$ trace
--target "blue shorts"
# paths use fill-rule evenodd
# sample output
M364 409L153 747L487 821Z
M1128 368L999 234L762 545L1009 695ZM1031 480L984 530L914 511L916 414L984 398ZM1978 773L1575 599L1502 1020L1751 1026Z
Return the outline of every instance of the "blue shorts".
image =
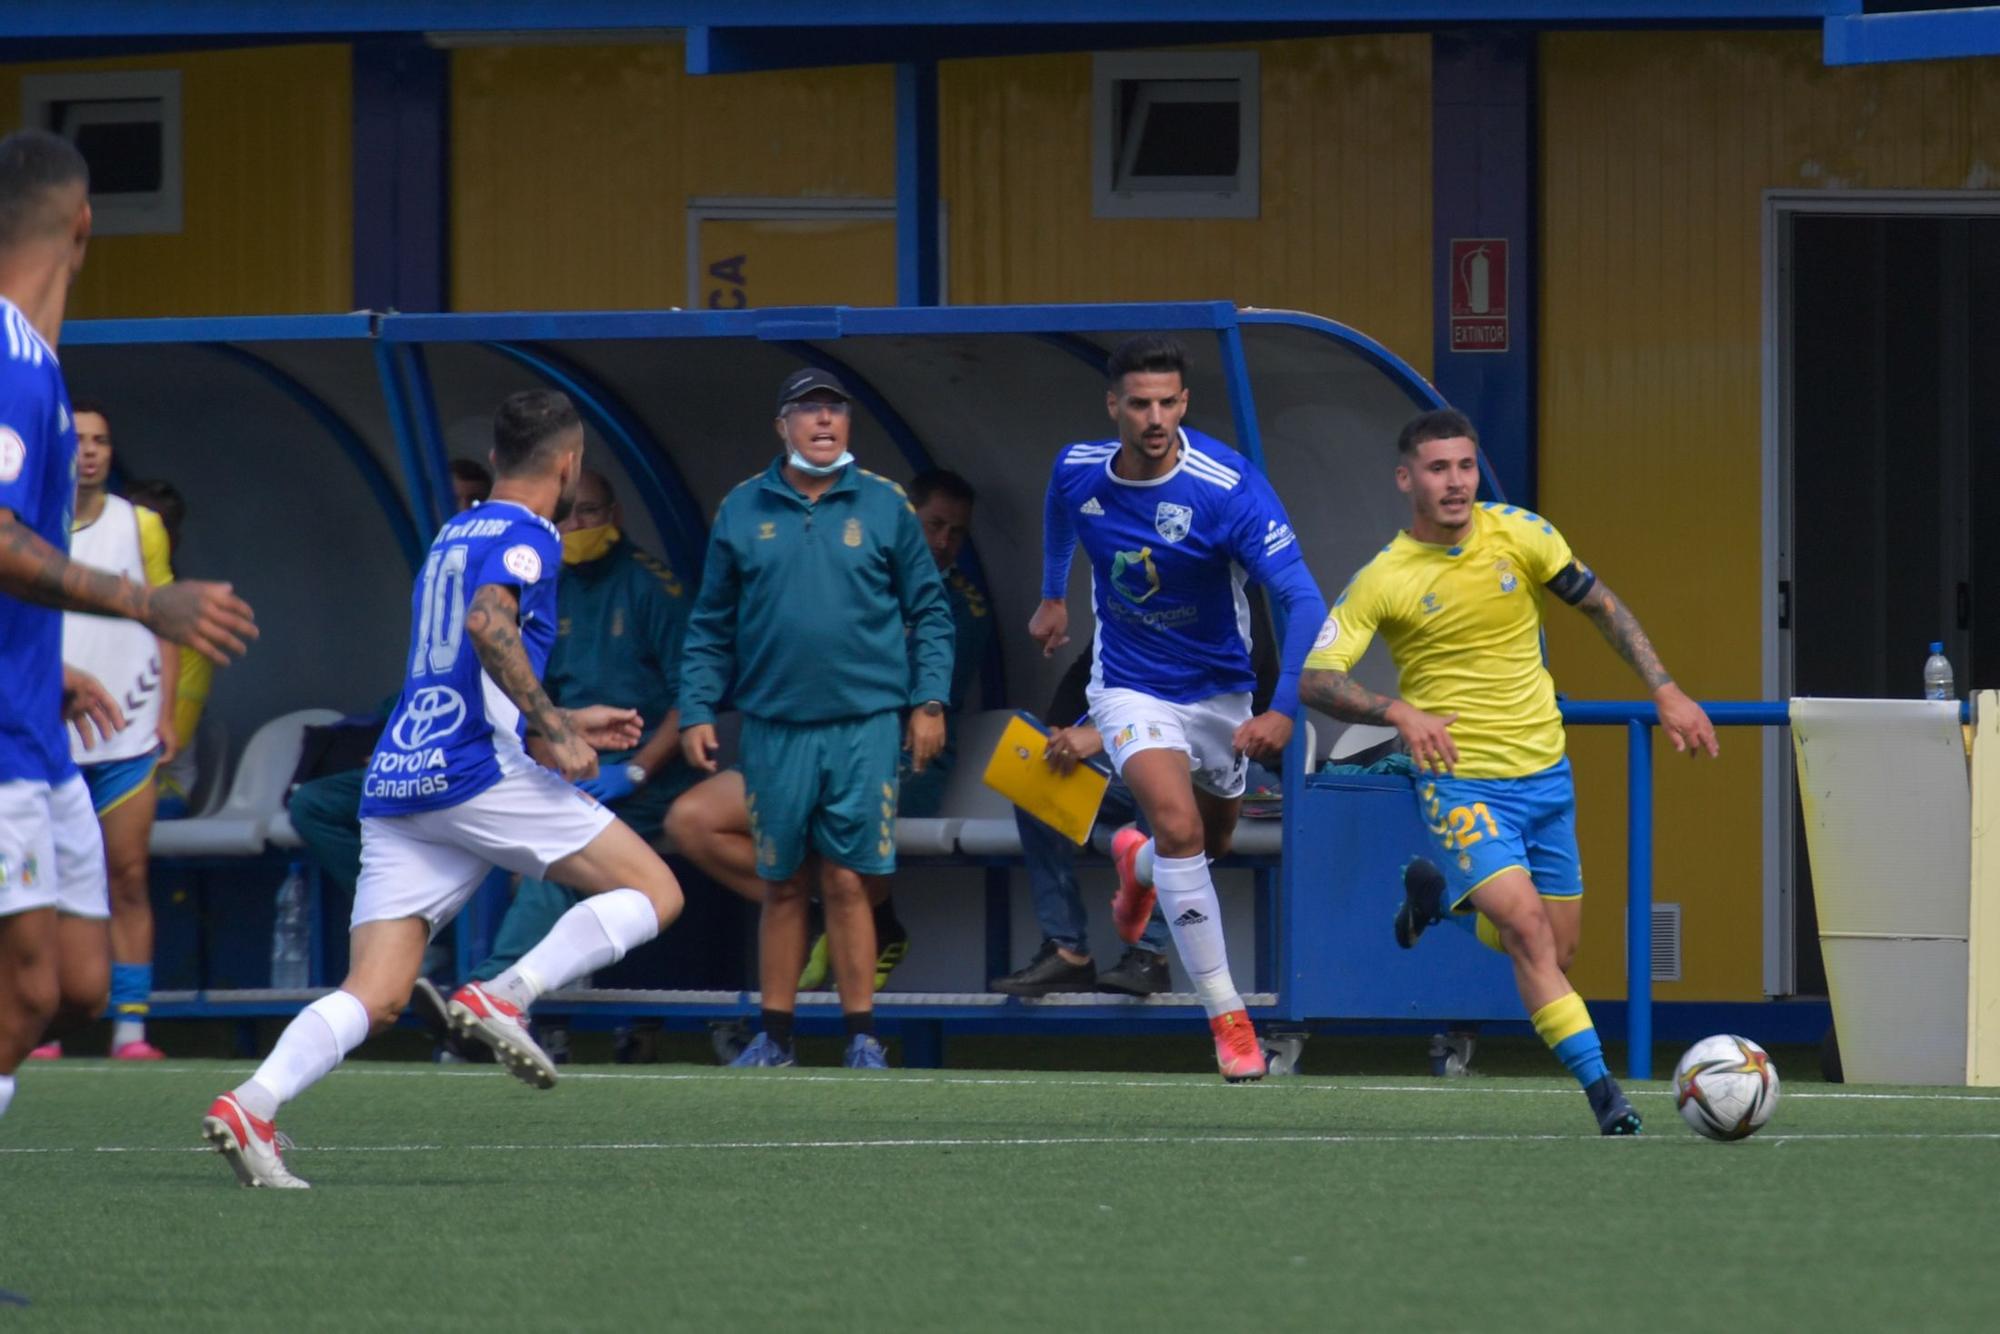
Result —
M89 791L94 810L100 817L136 794L151 781L159 758L159 751L155 749L142 756L79 766Z
M806 724L789 724L745 716L740 749L758 877L768 881L788 880L811 850L832 862L864 875L888 875L895 870L898 762L903 727L896 711L859 718Z
M1446 906L1454 912L1480 885L1512 867L1528 872L1542 898L1577 899L1584 893L1575 830L1575 789L1567 757L1552 767L1527 777L1490 779L1418 778L1415 787L1420 812L1432 836L1447 883Z

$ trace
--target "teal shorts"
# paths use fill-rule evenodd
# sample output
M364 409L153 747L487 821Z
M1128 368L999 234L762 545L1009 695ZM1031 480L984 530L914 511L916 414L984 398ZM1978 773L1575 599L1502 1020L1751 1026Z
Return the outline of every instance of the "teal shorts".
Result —
M161 753L157 748L140 756L94 764L84 764L79 767L90 794L94 810L100 817L136 794L151 781Z
M789 724L745 716L740 747L758 877L781 882L795 873L810 849L836 864L865 875L887 875L894 871L901 723L897 712L889 711L866 717L810 724Z
M1512 866L1527 871L1542 898L1575 899L1584 894L1575 830L1575 793L1569 761L1565 758L1552 767L1527 777L1494 779L1417 778L1415 788L1421 815L1431 834L1447 883L1446 906L1456 912L1478 887Z

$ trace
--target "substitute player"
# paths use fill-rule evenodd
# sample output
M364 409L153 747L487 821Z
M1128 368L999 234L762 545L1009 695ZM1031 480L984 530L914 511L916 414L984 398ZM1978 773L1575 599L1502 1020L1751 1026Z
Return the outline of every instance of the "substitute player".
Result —
M89 789L104 843L110 896L110 1003L114 1024L110 1054L116 1060L160 1060L165 1054L146 1040L145 1023L151 994L154 926L148 882L149 842L158 797L153 774L178 750L174 722L181 661L179 650L136 623L71 612L63 617L63 661L101 681L120 703L125 727L91 747L80 733L72 736L72 754ZM107 415L94 404L77 404L71 410L79 451L71 549L73 558L156 587L172 582L168 534L160 516L108 491L114 449ZM50 1043L31 1054L43 1058L61 1055L60 1043Z
M1443 408L1419 415L1400 432L1396 485L1410 498L1413 522L1358 572L1335 602L1307 662L1300 693L1306 702L1344 720L1395 726L1422 773L1415 790L1444 869L1420 858L1406 870L1406 901L1396 917L1396 939L1407 949L1426 926L1450 915L1512 960L1521 996L1537 1031L1583 1086L1604 1135L1638 1134L1641 1121L1609 1072L1585 1005L1564 976L1580 935L1583 887L1574 830L1575 794L1552 680L1542 660L1544 590L1586 614L1652 692L1662 725L1680 752L1718 754L1714 730L1703 710L1674 684L1637 620L1543 518L1518 507L1475 501L1480 478L1476 430L1462 413ZM1377 695L1347 675L1379 631L1399 671L1400 700Z
M1230 1082L1261 1078L1267 1066L1227 963L1220 909L1207 861L1229 850L1245 786L1247 756L1274 764L1291 736L1298 705L1298 672L1326 608L1281 505L1265 478L1234 450L1181 424L1189 405L1185 351L1171 339L1141 336L1119 346L1109 359L1106 404L1117 438L1068 446L1057 457L1045 499L1042 598L1028 629L1049 655L1068 641L1066 593L1073 550L1080 540L1093 567L1097 629L1088 698L1091 717L1155 836L1126 829L1113 842L1120 883L1114 921L1127 944L1139 941L1157 898L1178 952L1210 1018L1220 1070ZM1271 708L1254 717L1247 578L1268 588L1288 618Z
M545 1089L556 1083L556 1067L526 1031L525 1012L540 994L617 961L673 920L683 903L676 879L640 836L573 784L597 773L597 752L637 745L641 723L636 711L604 706L565 711L552 705L538 680L554 643L562 542L553 520L569 511L582 467L583 431L572 403L558 392L532 391L509 396L496 413L492 456L496 477L491 499L453 518L439 531L415 587L405 685L369 766L363 789L361 869L353 909L349 973L340 988L302 1010L251 1079L213 1102L201 1128L246 1186L305 1188L283 1163L273 1122L278 1108L334 1069L372 1031L391 1027L407 1004L429 940L456 914L494 866L573 887L588 896L562 916L536 946L492 981L467 983L449 1002L452 1025L461 1038L484 1042L516 1078Z
M20 131L0 140L0 1010L0 1115L12 1099L17 1065L37 1043L60 1004L73 1012L96 1013L107 993L107 899L102 841L85 786L71 758L64 725L65 710L77 704L101 735L115 732L123 722L104 688L62 668L62 610L137 620L155 633L223 660L256 634L251 609L224 585L192 581L159 589L69 560L70 522L75 489L76 437L56 352L69 286L81 267L91 229L87 166L70 141L41 131Z

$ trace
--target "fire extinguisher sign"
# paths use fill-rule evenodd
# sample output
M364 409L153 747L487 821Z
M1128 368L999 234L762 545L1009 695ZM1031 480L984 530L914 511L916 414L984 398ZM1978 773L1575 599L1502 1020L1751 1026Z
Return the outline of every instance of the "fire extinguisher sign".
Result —
M1504 238L1454 238L1450 240L1450 349L1458 353L1503 353L1509 350L1508 287L1508 239Z

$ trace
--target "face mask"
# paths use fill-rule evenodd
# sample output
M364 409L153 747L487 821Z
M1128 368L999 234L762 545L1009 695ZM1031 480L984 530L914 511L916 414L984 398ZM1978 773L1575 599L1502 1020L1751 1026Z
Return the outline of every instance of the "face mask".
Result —
M576 529L562 534L563 560L564 565L579 565L602 559L620 538L620 530L614 525L607 524L590 528Z
M832 475L855 461L851 451L844 451L836 460L824 465L816 465L809 462L797 450L791 450L788 456L789 466L806 475L814 477L823 477Z

